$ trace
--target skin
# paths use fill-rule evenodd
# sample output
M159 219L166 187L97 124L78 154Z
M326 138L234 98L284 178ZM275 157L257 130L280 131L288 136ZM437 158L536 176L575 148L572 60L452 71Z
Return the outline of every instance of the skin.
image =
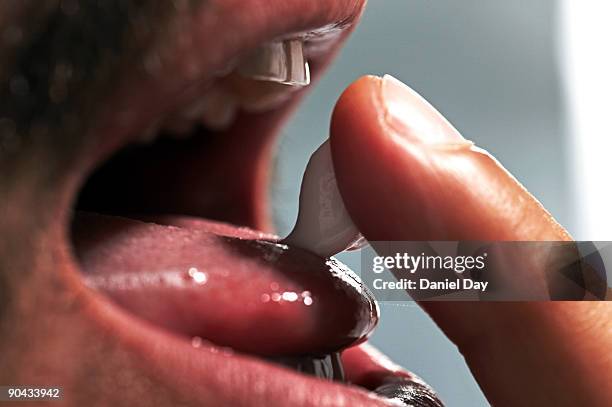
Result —
M375 388L388 376L414 377L403 370L385 368L378 363L379 357L357 347L347 358L367 359L369 364L356 364L356 369L383 371L380 379L360 388L320 381L244 355L229 355L205 344L197 350L186 340L142 323L84 286L69 236L70 212L79 188L92 169L147 128L148 124L183 104L189 92L207 82L234 57L242 56L258 45L282 35L319 29L321 50L312 54L312 66L315 79L354 25L365 3L358 0L319 1L291 0L274 4L267 0L238 0L230 1L152 2L67 2L1 2L3 39L0 49L3 61L0 79L1 150L0 157L0 347L6 350L0 361L0 384L64 387L63 406L231 405L235 406L284 405L316 406L335 405L388 405L386 401L366 391ZM264 230L270 222L265 209L272 144L277 128L299 99L298 95L281 110L245 120L244 127L262 137L246 137L248 158L226 170L235 188L218 192L199 168L187 168L203 175L198 191L227 207L226 200L241 203L224 214L202 203L192 215L216 218ZM221 162L244 128L231 129L197 161ZM153 67L146 63L152 55L157 56Z
M383 78L364 77L349 87L336 106L332 121L331 143L338 184L349 212L362 233L370 240L497 240L520 241L541 240L560 241L569 240L570 236L530 194L490 156L483 152L447 147L465 141L445 119L422 101L412 97L406 99L410 113L403 116L404 125L389 125ZM559 302L477 303L421 302L423 307L451 340L457 345L492 405L509 405L603 406L612 404L612 304L608 302ZM440 130L445 138L439 143ZM536 269L532 278L539 278ZM379 158L363 160L364 156ZM441 154L445 160L436 160ZM483 201L482 195L491 197Z
M79 187L92 168L129 140L130 133L180 104L184 89L205 80L230 56L287 32L297 32L342 19L347 33L364 5L361 1L344 0L328 4L297 0L281 2L287 8L277 7L271 1L237 0L229 1L193 1L183 9L168 9L170 2L129 2L131 19L123 8L110 11L89 7L89 2L37 2L1 2L0 27L15 27L0 46L3 63L0 72L0 115L3 119L0 164L0 348L6 350L0 362L0 384L62 385L65 393L64 405L241 405L384 405L384 400L374 398L362 388L323 383L240 356L225 356L191 349L168 358L180 341L161 332L151 332L82 286L68 236L70 209ZM463 352L490 400L496 404L510 403L518 394L505 394L511 382L519 386L522 405L536 404L566 390L558 405L571 401L591 405L607 405L610 358L609 306L602 304L438 304L426 304L426 309ZM375 79L362 80L341 98L333 120L332 141L335 146L352 145L360 152L383 145L386 131L378 126ZM393 378L413 378L411 374L392 364L370 348L362 346L346 352L347 373L353 382L371 390ZM351 187L345 170L352 167L349 155L336 155L340 185L352 216L367 236L401 237L391 224L373 223L381 208L360 208L358 203L366 201ZM252 160L233 174L252 187L240 189L239 198L251 202L266 189L264 165L269 168L269 140L251 141ZM173 35L160 39L152 32L127 24L140 18L168 31L177 26L194 33L191 43ZM399 191L410 190L401 176L384 176L399 198L388 203L387 213L401 220L406 197ZM162 82L131 68L145 58L154 50L163 57L159 76L171 78ZM242 224L264 229L268 221L259 203L231 216ZM541 232L563 239L548 217L535 216L542 224ZM61 63L55 70L35 70L39 63L68 61L72 63L72 76ZM507 334L515 322L539 328L520 336ZM127 125L112 113L139 106ZM313 67L323 68L338 43L323 56L313 59ZM457 237L439 233L424 223L418 230L431 230L438 240ZM470 237L481 229L481 225L460 225ZM498 222L500 229L522 213L517 211ZM29 79L28 99L23 99L23 78ZM506 173L483 169L484 174L504 178ZM234 34L247 25L250 34L244 38ZM395 163L411 163L399 150ZM490 373L491 359L505 368ZM523 239L545 237L524 231ZM184 59L199 56L195 66ZM354 108L364 115L345 115ZM198 215L216 214L212 207ZM357 134L356 144L345 139ZM513 236L509 233L496 236L501 239ZM473 337L482 345L475 350ZM478 318L461 318L474 313ZM196 74L187 67L198 67ZM546 374L555 366L554 375Z

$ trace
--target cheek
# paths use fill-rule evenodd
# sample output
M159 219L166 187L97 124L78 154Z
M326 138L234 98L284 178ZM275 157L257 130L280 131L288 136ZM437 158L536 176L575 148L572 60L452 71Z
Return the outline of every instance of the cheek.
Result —
M77 301L66 309L57 308L52 305L52 309L12 318L17 319L19 323L11 325L17 328L2 338L3 348L12 350L3 355L1 381L10 384L61 386L63 393L63 401L68 405L92 405L94 399L98 405L128 405L132 406L175 405L182 398L166 386L123 344L119 342L102 327L92 323L78 310L85 306ZM64 295L57 291L58 296Z

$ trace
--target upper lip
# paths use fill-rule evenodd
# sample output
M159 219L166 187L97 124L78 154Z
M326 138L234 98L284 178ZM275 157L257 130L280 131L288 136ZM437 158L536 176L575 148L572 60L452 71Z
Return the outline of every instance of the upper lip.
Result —
M260 44L283 37L310 33L309 40L323 46L314 47L317 52L309 58L314 83L325 68L363 10L366 0L231 0L210 0L201 4L192 13L178 14L172 19L165 20L152 37L158 39L149 43L136 55L136 59L128 55L121 65L124 69L118 75L108 94L102 96L95 104L93 117L86 126L91 143L84 147L78 178L72 178L67 196L75 196L79 185L92 170L112 154L128 144L154 123L184 103L184 95L213 78L216 74ZM227 174L239 178L245 174L254 181L240 191L227 192L226 200L239 201L257 198L249 213L233 214L231 221L265 230L269 225L265 212L266 203L265 190L270 146L274 136L287 115L300 100L301 90L283 107L263 115L255 115L247 120L242 120L239 129L231 129L220 143L232 145L239 136L243 149L250 149L249 161L243 161L239 174ZM206 178L207 174L201 167L203 161L210 168L211 162L219 160L209 148L206 157L192 155L189 162L181 162L181 166ZM192 193L181 213L202 216L200 198ZM146 61L154 56L159 67L152 73L145 70ZM229 202L217 199L226 213L231 206ZM259 137L241 137L246 129ZM170 189L166 193L177 195L184 192ZM207 215L211 216L211 208L207 208ZM130 173L140 169L132 167ZM220 181L208 179L212 184ZM199 186L207 180L200 179ZM181 184L171 188L182 188Z
M114 91L102 102L90 131L107 134L102 143L92 147L97 153L97 162L129 141L129 137L136 133L180 103L181 96L185 91L211 79L214 75L227 69L227 65L244 55L258 45L279 38L295 35L306 35L313 41L326 43L321 52L311 56L311 64L316 75L331 57L335 48L350 30L362 11L366 0L212 0L199 2L193 12L177 13L175 17L167 20L150 35L151 42L143 46L137 60L124 60L124 69ZM146 61L153 58L158 69L153 73L147 72Z
M154 76L142 76L142 70L127 68L111 98L104 101L90 130L97 135L96 152L89 155L91 161L85 165L87 172L105 157L125 144L136 129L146 127L147 122L171 108L184 90L206 80L225 64L257 45L283 36L308 32L316 32L335 36L338 41L332 43L325 54L315 56L312 62L316 74L333 53L335 46L350 28L365 4L365 0L215 0L201 3L194 13L176 17L184 28L171 41L171 45L159 42L147 47L145 54L165 50L163 68ZM128 358L134 357L164 383L179 394L188 395L188 399L207 405L221 402L225 405L335 405L346 404L361 405L375 401L364 392L330 383L319 382L243 355L229 356L201 349L194 349L183 341L167 333L134 321L132 317L85 289L77 274L71 271L63 274L70 287L81 295L88 305L84 309L88 317L110 330L129 352ZM199 66L197 75L185 67L191 63ZM131 115L127 122L116 113L130 111ZM187 35L191 41L180 40L181 35ZM279 115L272 115L272 120L280 121ZM105 104L110 99L121 103ZM316 384L317 392L308 391Z

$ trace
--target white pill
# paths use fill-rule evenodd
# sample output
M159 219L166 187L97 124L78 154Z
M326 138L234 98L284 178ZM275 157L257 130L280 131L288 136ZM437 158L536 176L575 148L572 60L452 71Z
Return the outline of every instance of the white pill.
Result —
M349 249L357 249L367 243L354 224L346 209L336 182L329 141L325 141L315 152L311 157L305 171L301 186L298 217L294 228L284 241L288 244L308 250L324 257L328 257Z

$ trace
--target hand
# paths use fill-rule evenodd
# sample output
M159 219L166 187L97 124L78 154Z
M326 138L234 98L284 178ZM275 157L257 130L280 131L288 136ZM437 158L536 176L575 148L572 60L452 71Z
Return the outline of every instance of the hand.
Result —
M331 144L338 185L351 217L368 240L423 240L567 241L572 238L531 195L489 154L472 146L428 103L410 89L393 78L364 77L349 87L337 104L331 125ZM422 306L460 350L488 399L493 405L576 406L612 406L612 304L608 302L525 302L521 303L423 302Z

